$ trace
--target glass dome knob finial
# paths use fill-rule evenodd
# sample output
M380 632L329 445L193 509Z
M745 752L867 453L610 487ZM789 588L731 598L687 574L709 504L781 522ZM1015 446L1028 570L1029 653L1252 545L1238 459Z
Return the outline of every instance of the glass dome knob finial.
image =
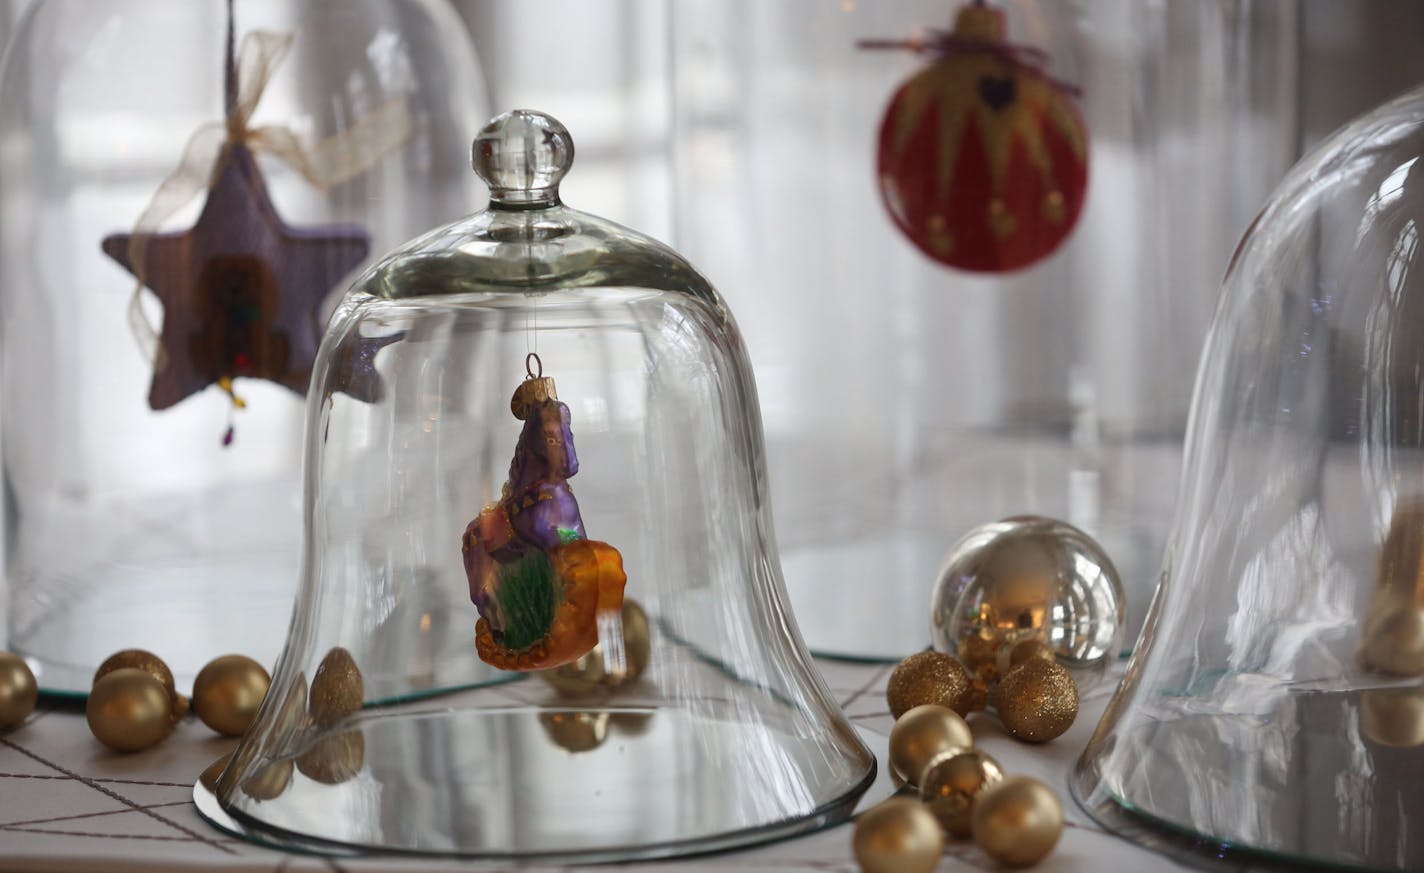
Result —
M558 184L573 163L574 145L568 130L552 116L532 110L512 110L493 118L476 136L472 149L472 164L475 171L489 186L492 203L523 206L547 206L559 203Z

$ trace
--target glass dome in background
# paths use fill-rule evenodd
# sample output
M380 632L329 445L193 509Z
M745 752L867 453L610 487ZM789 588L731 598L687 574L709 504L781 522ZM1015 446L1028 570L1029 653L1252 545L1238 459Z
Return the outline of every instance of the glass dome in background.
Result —
M281 380L238 378L231 385L244 410L215 385L176 400L156 387L154 351L142 342L161 330L166 309L150 290L138 294L139 328L130 317L138 282L119 261L131 255L124 241L171 174L196 185L195 195L152 231L177 234L199 222L225 111L224 2L46 0L30 7L7 53L0 99L0 285L4 330L4 448L9 647L27 657L46 691L87 692L96 666L116 650L137 646L154 650L186 681L212 656L238 651L270 664L280 649L298 573L300 436L306 373L295 362L303 350L313 354L329 308L281 340L292 365ZM285 128L315 163L341 164L356 172L322 190L297 173L298 161L253 143L248 156L228 162L239 196L303 232L344 234L351 247L305 260L335 292L374 254L467 210L481 195L467 172L462 144L486 117L482 80L466 32L444 2L433 0L235 0L236 39L260 30L291 37L252 113L249 128ZM208 263L257 276L276 261L255 261L219 248ZM205 328L174 338L174 348L200 362L211 351ZM334 136L345 144L320 153L313 146ZM212 148L195 148L195 163L184 162L190 140ZM222 445L228 423L234 426L231 446ZM265 184L268 207L252 194ZM313 301L327 289L303 287Z
M520 110L497 117L475 140L475 163L494 195L489 209L424 235L378 262L347 294L330 323L308 400L304 573L291 633L262 709L211 795L198 788L199 805L211 818L257 839L317 850L370 849L493 858L617 859L671 855L750 844L847 818L877 774L876 761L823 687L787 608L771 523L755 386L739 332L720 296L681 256L652 239L561 204L557 185L574 157L570 134L549 116ZM564 646L597 612L599 662L625 681L591 686L534 678L579 649ZM632 634L603 621L615 604L603 596L626 581L624 595L646 614L645 671L630 675L614 653ZM378 343L372 362L387 391L371 404L332 391L353 372L344 347ZM447 679L476 661L476 618L481 659L516 668L504 683L461 689ZM600 550L599 573L587 575L566 556ZM462 645L443 645L456 628Z
M1294 862L1310 861L1361 870L1424 870L1424 568L1424 283L1419 236L1424 207L1424 90L1416 90L1348 124L1292 170L1240 244L1230 269L1198 372L1178 509L1156 600L1126 676L1079 765L1073 789L1086 808L1110 826L1155 845L1253 851Z
M1237 237L1288 163L1294 147L1294 4L1093 2L1073 3L1006 2L1008 41L1046 50L1052 76L1077 85L1090 141L1087 199L1077 227L1057 252L1021 272L988 276L950 270L924 256L896 228L883 206L876 176L876 135L891 94L930 59L928 55L857 48L858 40L908 37L951 25L960 2L838 3L806 2L674 4L678 235L681 246L731 293L755 355L785 571L792 603L812 650L825 654L892 659L929 644L929 595L947 552L970 528L1024 512L1064 519L1099 539L1121 571L1127 594L1129 642L1147 610L1169 524L1192 372L1220 276Z

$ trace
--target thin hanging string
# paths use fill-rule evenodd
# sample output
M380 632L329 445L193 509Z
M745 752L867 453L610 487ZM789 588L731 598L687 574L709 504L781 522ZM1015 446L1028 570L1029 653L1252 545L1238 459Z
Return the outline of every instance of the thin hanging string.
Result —
M526 353L535 355L537 358L538 346L538 315L537 308L532 308L526 318L525 328L526 348Z
M227 16L224 77L225 102L225 118L230 119L237 115L239 103L239 91L235 47L235 25L234 0L226 0Z
M235 0L226 0L226 38L224 60L224 116L228 131L229 142L233 140L235 120L239 114L239 85L235 47ZM223 447L231 447L235 437L235 414L237 410L246 408L246 401L236 393L231 378L225 376L219 380L219 388L228 396L230 401L227 412L227 424L221 440Z

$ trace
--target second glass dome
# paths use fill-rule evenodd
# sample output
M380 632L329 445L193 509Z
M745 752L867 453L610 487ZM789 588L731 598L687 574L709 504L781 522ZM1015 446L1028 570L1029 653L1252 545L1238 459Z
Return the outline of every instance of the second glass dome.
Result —
M1370 870L1424 870L1424 519L1424 271L1419 240L1424 201L1424 92L1418 89L1343 128L1289 174L1243 240L1233 260L1198 372L1178 513L1154 604L1128 673L1080 764L1074 791L1092 812L1112 825L1162 845L1167 833L1214 852L1244 849L1283 859Z

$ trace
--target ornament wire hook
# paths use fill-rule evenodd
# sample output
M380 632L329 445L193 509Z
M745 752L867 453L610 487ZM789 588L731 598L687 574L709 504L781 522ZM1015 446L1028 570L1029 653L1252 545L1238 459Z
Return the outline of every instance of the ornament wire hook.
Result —
M537 379L543 377L542 361L536 352L531 352L526 355L525 363L526 369L526 379ZM537 365L537 372L533 367Z

